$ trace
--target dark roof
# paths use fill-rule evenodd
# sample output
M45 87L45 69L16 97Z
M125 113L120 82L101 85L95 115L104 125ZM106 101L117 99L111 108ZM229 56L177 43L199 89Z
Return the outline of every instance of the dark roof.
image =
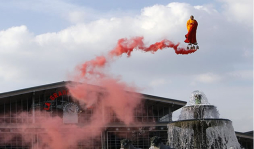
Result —
M67 81L61 81L63 82L58 82L49 84L32 87L18 90L8 92L0 93L0 100L4 98L20 95L25 94L41 91L47 90L54 89L62 87L65 87L67 83L73 83L75 82ZM170 104L174 107L173 108L172 110L174 111L184 106L187 102L174 99L167 98L163 97L153 96L155 95L142 94L144 99L155 102L156 104L159 103L165 103Z
M49 84L38 86L22 89L8 92L2 93L0 93L0 99L3 98L13 96L24 94L28 93L41 91L43 90L52 89L60 87L63 87L67 84L65 83L70 83L70 81L61 81L63 82L58 82L50 84Z
M253 131L243 132L239 132L235 131L237 137L249 139L252 139L253 141Z
M247 135L249 135L253 136L253 131L249 131L244 133Z
M170 103L174 105L174 104L177 105L185 106L187 102L174 99L162 97L151 95L146 94L142 94L144 98L149 100L158 101L166 103Z

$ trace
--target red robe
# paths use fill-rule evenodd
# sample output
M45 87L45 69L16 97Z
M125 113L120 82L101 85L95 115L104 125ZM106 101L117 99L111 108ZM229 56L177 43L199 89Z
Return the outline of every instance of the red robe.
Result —
M196 32L198 24L196 20L195 20L191 27L190 28L187 34L185 35L186 39L184 42L189 43L193 43L191 44L197 43L196 36Z

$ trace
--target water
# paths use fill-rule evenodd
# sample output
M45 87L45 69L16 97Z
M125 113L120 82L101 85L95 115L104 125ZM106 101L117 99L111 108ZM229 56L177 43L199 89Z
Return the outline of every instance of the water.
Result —
M168 139L170 147L181 149L227 149L231 148L236 149L241 149L236 137L231 121L227 119L223 119L219 118L219 113L216 107L208 102L207 98L203 92L198 91L194 91L191 96L190 100L187 106L183 107L180 115L178 121L173 122L168 125Z
M219 113L216 107L212 105L206 105L202 104L204 105L198 105L186 106L182 108L180 115L178 120L182 120L195 119L199 119L212 118L216 119L219 118Z
M206 96L202 91L196 90L197 91L193 91L191 95L190 100L187 105L197 105L196 100L196 96L200 95L201 97L201 102L197 104L206 105L210 105L210 102L209 104L208 100Z

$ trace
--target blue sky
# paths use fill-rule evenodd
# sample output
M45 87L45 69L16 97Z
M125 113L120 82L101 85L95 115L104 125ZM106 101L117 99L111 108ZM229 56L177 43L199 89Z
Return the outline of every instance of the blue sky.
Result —
M68 80L68 75L74 71L75 66L113 49L118 39L126 37L143 36L145 43L150 44L166 38L175 42L180 42L182 46L187 46L183 43L186 32L186 22L190 15L194 15L199 23L197 34L200 50L193 54L185 56L175 55L171 48L153 54L149 53L136 52L129 58L123 56L115 61L108 69L112 75L121 76L123 81L136 84L145 93L188 101L191 92L198 89L204 91L210 103L216 105L222 117L231 119L236 131L246 131L253 130L253 35L253 4L252 0L223 0L207 1L201 0L179 1L175 2L163 0L159 1L145 0L137 2L133 0L127 1L118 1L114 0L106 1L82 1L58 0L54 1L46 0L35 1L31 0L14 1L13 0L1 2L0 9L0 92L3 92L61 81ZM174 119L178 118L179 110L174 115Z

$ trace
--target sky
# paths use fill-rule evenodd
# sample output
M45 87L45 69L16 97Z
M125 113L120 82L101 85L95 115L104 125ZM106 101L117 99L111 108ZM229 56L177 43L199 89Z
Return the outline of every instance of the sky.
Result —
M118 77L127 83L134 84L140 88L143 93L180 100L188 102L193 91L200 90L206 94L209 102L217 107L220 113L220 117L232 120L235 131L243 132L253 130L253 0L188 0L180 0L176 2L168 0L157 0L123 1L111 0L107 1L97 0L92 1L50 0L24 0L20 1L11 0L7 1L1 1L0 10L0 93L30 87L68 80L78 65L99 55L105 54L116 46L118 39L144 36L144 42L148 45L166 39L176 42L185 47L184 36L187 32L186 23L190 15L194 15L199 24L197 31L197 38L200 48L197 52L189 55L176 55L172 49L164 49L153 54L136 51L129 58L125 55L116 59L107 69L112 76ZM173 113L173 120L177 120L180 110Z

